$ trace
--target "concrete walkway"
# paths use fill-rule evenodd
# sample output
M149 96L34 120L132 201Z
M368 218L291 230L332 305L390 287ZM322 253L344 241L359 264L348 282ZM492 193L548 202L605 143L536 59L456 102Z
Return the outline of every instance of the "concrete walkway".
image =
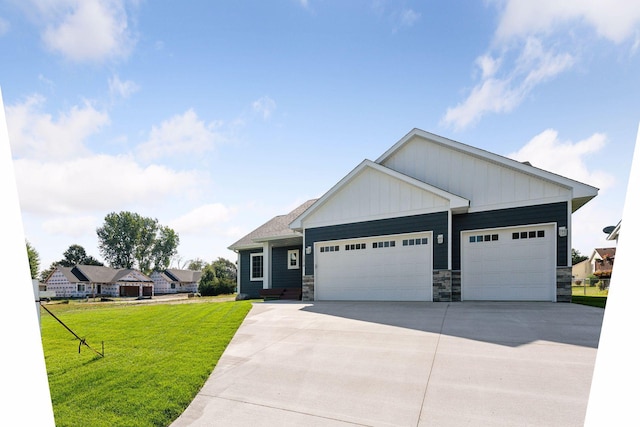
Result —
M276 302L255 304L197 397L172 426L439 426L583 426L603 314L603 309L564 303L465 302L461 303L321 302L311 303Z

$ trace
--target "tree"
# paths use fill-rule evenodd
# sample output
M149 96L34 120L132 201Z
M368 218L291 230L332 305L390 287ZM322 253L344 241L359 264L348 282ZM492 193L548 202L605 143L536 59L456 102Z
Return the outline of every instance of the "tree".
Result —
M37 278L40 262L39 254L36 250L30 243L31 242L26 241L26 247L31 276L32 280Z
M581 254L578 250L571 248L572 265L574 265L587 259L588 259L588 256L585 256Z
M93 265L102 266L103 264L94 257L87 254L85 250L82 246L77 244L72 244L63 254L64 258L57 263L58 264L65 267L72 267L79 264L82 265Z
M237 273L235 264L223 258L220 257L212 263L205 266L199 284L199 292L203 295L211 295L230 294L236 292L236 279Z
M104 225L97 229L100 253L112 268L132 268L136 267L146 274L154 270L163 270L167 268L171 259L177 252L177 247L179 243L179 235L170 228L159 224L157 219L143 217L136 213L128 212L113 213L106 215Z
M206 265L205 261L199 258L195 258L197 259L190 260L187 266L188 271L189 270L198 271L202 271Z

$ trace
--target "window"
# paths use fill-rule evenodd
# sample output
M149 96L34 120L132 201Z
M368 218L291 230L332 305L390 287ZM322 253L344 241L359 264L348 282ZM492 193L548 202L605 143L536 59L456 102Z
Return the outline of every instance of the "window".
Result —
M472 243L481 242L485 242L498 241L499 239L499 235L497 234L492 234L490 235L485 235L469 236L469 242ZM518 238L518 237L514 235L514 239Z
M512 233L512 239L521 239L544 238L545 236L545 231L543 230L535 230L537 231L521 232L516 232Z
M77 284L77 291L80 292L84 292L85 290L85 284Z
M175 287L175 283L171 283L170 287L171 289L175 289L176 285Z
M395 241L383 241L379 242L375 242L371 245L374 249L379 248L384 248L395 247Z
M335 252L339 251L340 247L338 246L322 246L324 247L320 247L320 252Z
M250 267L251 271L250 278L251 281L258 281L263 279L263 253L252 253L251 256L251 260Z
M287 255L288 263L288 269L299 269L299 251L300 250L297 249L293 250L288 250L288 257Z

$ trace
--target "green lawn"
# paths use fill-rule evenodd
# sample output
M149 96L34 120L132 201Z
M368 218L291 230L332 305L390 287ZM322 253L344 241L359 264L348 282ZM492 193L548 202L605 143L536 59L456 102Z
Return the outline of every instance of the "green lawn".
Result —
M573 303L605 308L608 294L608 290L601 291L598 286L572 286L572 301Z
M42 339L56 426L167 426L180 415L192 400L209 376L227 345L251 308L251 301L177 304L98 304L76 303L55 305L50 304L46 307L93 348L101 352L101 342L104 341L105 357L101 357L85 346L78 352L79 341L49 314L41 310Z

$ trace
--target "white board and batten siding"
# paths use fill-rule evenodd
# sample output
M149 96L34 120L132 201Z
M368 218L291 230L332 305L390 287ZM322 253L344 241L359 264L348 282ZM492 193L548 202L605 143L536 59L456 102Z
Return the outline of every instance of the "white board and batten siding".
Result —
M315 300L345 300L356 301L361 300L384 301L432 301L432 233L425 232L388 236L382 236L319 242L315 242Z
M391 170L385 170L377 165L370 162L365 162L353 171L348 177L348 185L343 181L330 192L330 197L323 197L319 206L307 215L303 215L304 227L308 228L367 221L436 212L448 211L452 205L468 205L468 201L408 177L403 176Z
M466 231L461 233L461 270L462 300L521 300L556 301L556 224L541 224L522 227L515 227Z
M571 188L524 171L525 166L513 161L513 167L500 163L437 143L415 135L399 149L382 160L381 164L389 168L431 184L446 191L471 200L469 212L571 200ZM508 164L510 159L503 158Z

